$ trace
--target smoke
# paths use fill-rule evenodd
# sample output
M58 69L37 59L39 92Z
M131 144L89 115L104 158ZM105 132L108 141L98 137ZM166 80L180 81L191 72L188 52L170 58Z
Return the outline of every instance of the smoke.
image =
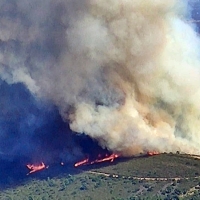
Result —
M179 151L199 154L200 128L200 108L199 104L200 96L200 58L199 49L200 41L194 26L188 22L190 15L187 1L173 0L164 1L158 0L124 0L120 1L112 0L60 0L56 1L50 0L39 1L17 0L1 0L0 5L0 78L10 84L22 83L27 87L34 97L57 107L64 121L69 124L72 131L85 134L97 141L102 147L126 156L134 155L148 151L173 152Z

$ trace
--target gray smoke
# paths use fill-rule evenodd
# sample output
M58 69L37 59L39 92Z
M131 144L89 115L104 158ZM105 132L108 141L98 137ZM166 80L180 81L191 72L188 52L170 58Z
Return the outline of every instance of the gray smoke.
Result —
M21 82L36 96L57 106L64 120L70 123L70 127L73 131L85 134L98 141L101 146L115 152L128 156L148 151L173 152L177 151L200 154L200 122L199 118L200 114L200 59L199 49L200 41L193 25L188 22L188 2L179 0L150 0L146 1L140 0L123 0L119 1L113 0L60 0L56 1L50 0L39 1L35 0L30 1L26 0L1 0L0 5L0 78L10 84Z

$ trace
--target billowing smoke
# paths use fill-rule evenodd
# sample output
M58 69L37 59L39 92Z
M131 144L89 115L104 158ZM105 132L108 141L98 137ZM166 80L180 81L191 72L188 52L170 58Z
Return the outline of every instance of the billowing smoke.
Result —
M199 48L200 42L194 26L190 21L188 2L180 0L119 0L42 0L1 0L0 5L0 73L1 79L9 84L23 83L34 97L57 107L64 121L69 124L72 131L85 134L97 141L102 147L126 156L134 155L148 151L171 152L179 151L189 153L200 153L200 60ZM34 122L37 127L38 123L36 119Z

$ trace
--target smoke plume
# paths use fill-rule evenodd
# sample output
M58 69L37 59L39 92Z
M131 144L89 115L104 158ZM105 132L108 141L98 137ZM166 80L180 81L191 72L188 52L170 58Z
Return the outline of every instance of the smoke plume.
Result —
M149 151L170 152L178 151L199 154L200 150L200 57L199 51L200 41L194 25L189 22L190 16L188 2L180 0L119 0L45 0L41 1L37 0L1 0L0 6L0 76L2 80L12 85L21 83L27 87L34 97L57 107L64 121L69 124L72 131L85 134L97 141L102 147L125 156L130 156Z

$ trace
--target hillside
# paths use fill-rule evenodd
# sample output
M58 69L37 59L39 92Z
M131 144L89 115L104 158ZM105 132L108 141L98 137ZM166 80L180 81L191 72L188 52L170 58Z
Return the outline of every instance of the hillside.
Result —
M94 165L75 168L68 166L52 166L47 170L39 172L27 177L20 181L14 180L10 176L10 183L1 187L0 199L5 200L15 199L16 200L44 200L53 199L57 200L74 199L86 199L84 200L94 199L98 200L131 199L200 199L200 159L189 156L190 155L170 154L162 154L157 156L126 159L119 159L112 163L101 163Z

